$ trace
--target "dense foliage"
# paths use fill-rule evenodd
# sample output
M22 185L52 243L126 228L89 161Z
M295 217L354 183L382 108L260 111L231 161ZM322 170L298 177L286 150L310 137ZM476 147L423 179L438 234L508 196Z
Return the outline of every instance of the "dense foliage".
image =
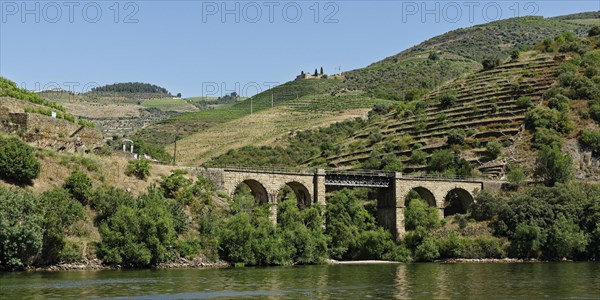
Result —
M149 160L142 158L141 159L137 159L129 161L125 171L126 176L134 176L138 178L138 179L145 180L150 176L151 170L151 165Z
M34 149L17 138L12 137L6 138L0 137L0 177L3 179L20 184L28 184L39 175L41 166L34 154Z
M523 192L495 195L485 192L479 193L470 213L476 219L481 221L490 220L490 225L495 235L508 238L511 244L509 254L515 257L553 259L598 259L600 252L600 190L598 185L578 183L567 185L559 185L555 187L533 187Z
M135 94L155 94L161 96L169 96L171 95L168 90L162 87L148 83L132 82L126 83L116 83L94 88L92 88L91 93L102 93Z

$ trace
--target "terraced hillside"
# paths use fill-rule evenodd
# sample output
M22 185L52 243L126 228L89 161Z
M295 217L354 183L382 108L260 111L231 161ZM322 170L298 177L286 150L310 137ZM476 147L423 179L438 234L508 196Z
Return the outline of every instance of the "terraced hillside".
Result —
M411 153L418 150L425 152L429 157L434 150L447 147L448 134L452 130L463 130L467 134L462 155L466 160L477 165L482 165L486 160L486 144L490 141L511 144L523 129L525 114L529 107L517 104L519 97L530 97L533 103L540 103L544 92L556 81L556 68L566 57L562 55L534 55L505 64L493 70L477 72L449 83L424 97L422 101L428 105L419 112L399 109L387 114L356 133L342 144L339 152L344 154L326 157L330 164L336 167L349 167L358 165L372 157L393 154L400 157L402 162L407 166L405 172L418 172L427 169L427 164L411 162ZM482 172L489 175L499 175L496 169L483 167ZM456 98L448 108L441 100L444 96ZM372 135L382 135L375 142L368 137Z
M477 71L481 66L481 61L487 58L496 57L502 60L508 58L513 49L526 49L547 37L569 31L581 35L585 34L591 26L596 25L600 22L600 12L590 12L553 18L533 17L525 17L508 19L456 30L434 37L420 44L361 69L345 72L346 80L344 87L353 90L361 90L371 95L386 98L401 100L411 97L409 91L413 89L432 89L444 82L467 72ZM436 64L428 60L433 52L440 62Z
M497 57L501 60L508 57L513 49L526 49L548 37L564 32L573 32L579 35L584 34L593 25L589 22L600 18L600 13L593 12L558 18L529 17L509 19L457 30L435 37L416 46L363 68L346 72L343 80L329 79L292 81L263 92L249 99L222 110L206 110L174 117L160 122L141 131L138 136L149 142L162 146L172 144L174 140L189 137L204 131L226 126L228 122L250 115L251 105L254 112L280 105L290 106L296 110L305 112L325 110L332 111L341 111L353 108L368 108L382 100L411 101L449 81L480 69L482 59L489 57Z

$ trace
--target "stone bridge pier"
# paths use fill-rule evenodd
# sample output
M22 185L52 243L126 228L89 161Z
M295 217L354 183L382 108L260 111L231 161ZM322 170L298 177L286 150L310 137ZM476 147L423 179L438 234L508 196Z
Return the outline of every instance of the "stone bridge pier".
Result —
M495 186L479 180L458 180L434 178L405 177L400 173L394 173L374 171L366 172L334 171L327 171L320 169L309 171L261 170L250 169L230 169L208 169L203 171L232 197L239 185L246 184L250 189L252 194L258 203L270 205L272 221L277 222L277 203L279 194L283 187L287 186L291 188L299 202L298 206L302 208L314 205L326 206L325 193L329 191L349 187L365 187L374 188L378 190L377 209L377 221L399 239L405 235L404 212L407 204L405 200L410 191L414 191L431 206L438 209L441 218L457 213L465 213L469 205L473 203L475 193L480 190Z

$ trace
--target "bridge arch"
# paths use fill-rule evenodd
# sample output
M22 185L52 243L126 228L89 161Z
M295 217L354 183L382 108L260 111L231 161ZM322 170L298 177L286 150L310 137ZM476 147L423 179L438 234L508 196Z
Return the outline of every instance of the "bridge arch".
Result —
M469 207L474 201L473 195L465 189L461 188L452 188L447 194L444 200L444 218L456 214L462 214L466 213Z
M428 189L424 187L420 186L417 186L410 189L409 193L405 195L405 207L409 204L407 200L411 200L412 199L407 199L411 191L413 191L417 193L421 199L423 199L427 204L431 206L436 207L436 200L434 194Z
M252 179L247 179L240 182L235 185L235 189L233 190L232 195L239 191L239 189L245 184L250 190L252 195L258 204L262 205L263 204L269 203L269 195L266 189L263 184L256 180Z
M282 194L283 188L286 187L290 188L294 195L296 199L298 207L302 209L309 207L312 203L312 197L310 192L308 188L303 184L299 182L295 181L289 181L291 182L286 182L278 192L277 198L279 199Z

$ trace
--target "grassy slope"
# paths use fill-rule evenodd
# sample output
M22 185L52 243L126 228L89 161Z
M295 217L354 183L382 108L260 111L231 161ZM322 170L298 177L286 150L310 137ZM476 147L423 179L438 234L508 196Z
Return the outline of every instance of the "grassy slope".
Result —
M172 98L167 98L151 99L143 101L142 104L144 107L151 108L155 108L164 111L189 112L198 111L196 107L188 103L185 99L178 98L174 98L170 97Z

